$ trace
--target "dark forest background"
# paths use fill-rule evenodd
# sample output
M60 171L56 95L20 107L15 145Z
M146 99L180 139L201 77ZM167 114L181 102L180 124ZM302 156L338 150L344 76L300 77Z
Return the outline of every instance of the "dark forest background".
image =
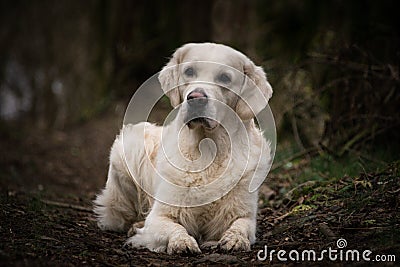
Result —
M299 151L317 146L340 156L354 150L381 150L397 154L400 142L400 118L399 114L400 94L399 68L400 60L400 23L395 1L352 1L338 0L316 1L312 0L300 1L221 1L111 1L101 0L79 1L2 1L0 6L0 125L3 130L12 125L28 126L32 129L67 129L105 112L119 100L126 104L138 86L149 77L160 70L174 50L186 42L199 42L208 41L224 43L242 51L264 68L274 89L274 95L270 103L275 116L278 132L278 143L287 140Z
M277 261L257 261L257 252L266 247L285 251L336 248L337 240L344 238L349 245L346 249L370 250L376 255L399 257L400 253L400 35L399 6L396 1L382 0L234 0L170 1L100 0L0 0L0 266L166 266L216 265L243 266L280 265ZM270 104L277 127L277 146L273 167L259 190L257 221L257 240L250 252L225 252L218 249L203 250L201 255L168 255L125 247L126 233L100 231L93 213L93 201L106 182L110 147L122 124L124 111L136 89L164 66L175 49L188 42L223 42L245 53L257 64L263 66L274 91ZM166 98L162 98L150 115L159 120L171 109ZM364 262L346 262L345 266L360 265ZM396 265L388 260L387 266Z

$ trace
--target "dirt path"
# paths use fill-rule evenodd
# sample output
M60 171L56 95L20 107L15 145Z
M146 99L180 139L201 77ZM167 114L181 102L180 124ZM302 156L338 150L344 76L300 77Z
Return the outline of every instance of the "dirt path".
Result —
M200 255L168 255L122 247L126 238L124 234L100 231L97 227L91 209L91 202L104 184L107 171L107 161L109 149L121 123L122 112L120 107L116 112L112 112L65 132L33 132L23 136L21 132L11 131L1 133L0 183L1 187L0 198L0 266L31 266L40 265L74 266L79 265L112 266L147 265L151 266L214 265L226 264L241 265L282 264L273 253L273 262L258 260L257 253L262 256L266 245L268 250L300 251L313 249L319 252L327 248L337 249L337 240L341 238L347 240L347 249L372 250L371 258L376 255L395 256L397 262L385 262L386 266L395 265L400 261L400 216L398 211L400 202L400 162L394 163L381 172L360 175L359 177L343 177L323 182L310 182L296 187L288 194L279 194L284 189L293 187L276 174L271 174L268 180L268 187L263 187L258 218L257 242L251 252L223 253L217 249L206 251ZM325 258L324 262L332 264L357 264L357 261L333 261ZM294 265L296 261L287 260L286 265Z

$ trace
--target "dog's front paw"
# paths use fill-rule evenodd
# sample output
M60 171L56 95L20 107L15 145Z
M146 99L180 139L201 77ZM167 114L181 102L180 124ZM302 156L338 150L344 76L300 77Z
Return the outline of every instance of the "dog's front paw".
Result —
M128 231L127 236L130 237L134 236L137 232L137 230L144 227L145 222L144 221L140 221L135 223L134 223Z
M168 254L181 253L193 253L193 254L197 253L201 253L201 251L195 239L191 236L187 234L180 234L174 236L170 238L169 243L168 241L167 252Z
M249 239L245 237L240 233L228 231L224 233L224 234L218 243L219 247L224 250L229 251L250 251L250 243Z

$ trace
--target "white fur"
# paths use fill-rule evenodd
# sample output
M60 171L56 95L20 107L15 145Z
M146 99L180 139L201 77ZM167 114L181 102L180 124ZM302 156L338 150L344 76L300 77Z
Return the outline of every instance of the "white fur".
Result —
M188 252L200 252L199 243L202 247L216 243L224 250L249 250L255 239L258 192L249 193L249 184L254 175L260 175L263 171L255 172L256 168L266 169L270 160L270 148L252 119L255 112L250 110L245 102L232 93L222 91L220 85L203 85L206 94L230 106L242 120L242 130L233 123L232 129L237 132L230 138L221 126L209 131L203 127L190 128L184 125L183 120L186 110L183 104L174 121L164 128L147 123L142 123L135 125L125 125L116 139L111 150L108 178L105 188L97 197L94 210L98 217L98 224L101 229L108 230L126 231L135 223L145 220L144 227L131 229L134 234L126 242L134 247L145 247L153 251L173 253ZM162 86L174 106L181 104L189 92L193 89L193 85L179 85L185 82L181 67L173 67L177 64L190 63L196 60L205 60L227 65L245 74L244 78L238 76L233 72L232 87L251 101L252 93L257 85L267 101L272 94L272 89L266 79L263 70L255 65L243 54L227 46L206 43L204 44L188 44L177 50L159 77ZM190 172L178 169L172 165L161 150L161 137L176 137L180 131L179 139L171 138L164 141L164 149L171 151L170 155L182 155L187 159L195 160L200 157L199 144L205 138L211 138L217 148L213 162L201 172ZM181 203L200 196L190 188L207 185L221 176L225 177L221 185L228 187L233 183L229 177L241 176L239 182L225 195L213 202L195 207L179 207L165 204L152 198L173 198L174 202ZM158 181L154 168L170 182L188 188L187 193L165 192L165 183ZM218 71L210 67L199 71L203 80L212 79L212 75ZM219 188L212 188L201 196L222 194ZM217 114L222 111L210 107L210 113ZM183 167L186 163L179 157L172 159L179 161Z

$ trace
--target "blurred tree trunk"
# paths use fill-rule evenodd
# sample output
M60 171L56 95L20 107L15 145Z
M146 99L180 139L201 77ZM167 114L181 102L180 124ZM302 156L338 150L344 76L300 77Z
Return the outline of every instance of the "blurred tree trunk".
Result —
M105 1L87 1L83 3L64 1L60 1L55 4L53 1L43 1L33 4L27 1L2 3L0 42L3 46L1 86L2 92L6 92L16 104L15 110L2 110L2 117L14 118L33 114L31 124L46 128L58 127L90 117L103 108L109 96L108 84L111 60L109 52L110 41L107 17ZM28 84L21 84L18 80L29 80Z
M212 40L225 44L230 45L241 51L260 64L261 59L256 50L256 47L260 30L260 25L258 24L257 11L257 2L255 1L237 0L231 1L218 0L213 2L212 15Z

